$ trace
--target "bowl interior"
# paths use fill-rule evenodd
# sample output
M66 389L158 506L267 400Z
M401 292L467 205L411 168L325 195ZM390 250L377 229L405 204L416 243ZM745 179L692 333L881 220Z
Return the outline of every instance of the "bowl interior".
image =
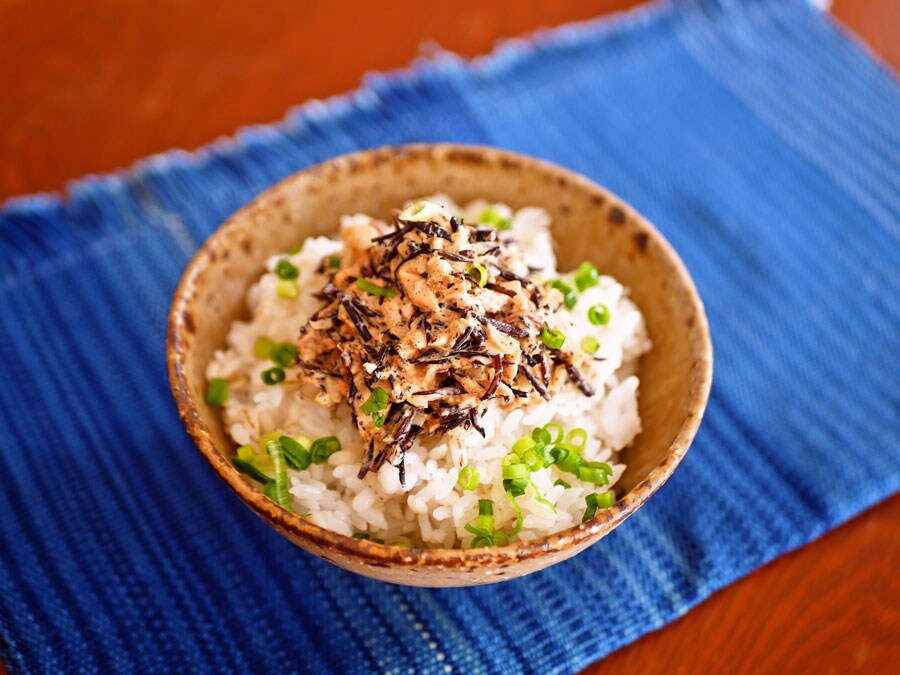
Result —
M631 494L640 486L644 492L625 517L668 477L689 444L703 411L709 387L711 355L703 308L679 259L658 233L622 201L585 179L549 164L492 149L452 146L409 146L352 155L312 168L280 183L233 217L203 247L186 274L177 295L172 321L182 328L175 355L170 334L170 361L177 358L182 374L179 407L190 406L198 418L187 426L196 439L210 445L223 462L212 461L218 472L231 471L225 460L235 450L217 410L204 404L204 369L214 350L222 347L232 320L246 317L245 296L247 288L262 272L265 259L313 235L335 234L341 214L361 212L389 219L391 209L412 198L443 191L459 203L480 197L518 207L537 205L549 210L560 270L568 270L586 259L627 286L645 317L654 348L641 360L639 406L644 430L622 456L628 467L619 484ZM606 526L596 527L571 545L578 551L622 520L609 515ZM522 573L542 566L531 564Z

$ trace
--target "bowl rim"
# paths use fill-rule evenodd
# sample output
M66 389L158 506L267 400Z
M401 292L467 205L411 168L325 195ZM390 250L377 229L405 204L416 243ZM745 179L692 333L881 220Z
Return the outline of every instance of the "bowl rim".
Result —
M597 535L610 531L636 511L668 480L692 443L702 419L711 389L713 354L707 317L700 296L682 260L661 233L646 219L615 194L582 175L551 162L491 146L447 143L419 143L396 146L387 146L343 154L298 171L275 183L235 212L208 237L189 262L174 293L168 319L166 354L170 385L181 418L195 444L218 475L233 489L245 504L270 525L335 554L347 556L369 566L381 567L392 564L431 568L508 564L584 547ZM641 232L645 233L668 259L690 301L700 349L695 362L688 411L661 462L617 502L588 521L537 539L488 548L404 548L354 538L320 527L274 503L237 471L216 447L190 393L184 367L186 318L199 278L214 258L217 244L239 230L249 215L277 202L281 193L299 183L309 183L328 171L353 170L390 161L425 158L483 163L486 155L503 166L520 166L525 170L541 172L625 208Z

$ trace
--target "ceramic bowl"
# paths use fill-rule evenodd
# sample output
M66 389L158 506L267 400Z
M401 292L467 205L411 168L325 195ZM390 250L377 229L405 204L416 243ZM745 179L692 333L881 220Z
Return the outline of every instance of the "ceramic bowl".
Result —
M598 541L636 511L671 476L694 438L707 402L712 377L712 349L704 309L690 276L674 250L653 226L615 195L578 174L544 161L493 148L440 144L377 149L342 156L297 173L272 187L235 214L211 236L190 262L176 291L169 318L167 356L171 387L182 419L195 444L224 482L262 519L301 548L350 571L393 583L440 587L485 584L522 576L566 559ZM222 348L231 322L246 317L245 296L248 287L262 274L266 258L314 235L334 235L342 214L360 212L387 218L392 208L407 200L441 191L461 203L479 197L517 207L536 204L549 211L560 269L571 269L586 258L628 287L645 317L654 348L640 360L639 408L644 430L621 455L628 468L618 483L625 493L616 504L585 523L547 537L496 548L462 549L405 549L355 539L321 528L279 507L229 464L236 448L223 426L219 409L204 404L204 370L215 349Z

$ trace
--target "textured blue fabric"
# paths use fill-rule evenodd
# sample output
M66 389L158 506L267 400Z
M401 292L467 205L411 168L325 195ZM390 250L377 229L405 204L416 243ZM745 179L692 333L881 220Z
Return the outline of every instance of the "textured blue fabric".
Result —
M40 196L10 202L0 216L0 653L12 672L572 672L677 617L718 589L767 561L812 539L900 488L900 394L897 361L900 333L900 91L891 74L802 0L710 1L659 6L623 18L554 30L529 43L515 41L470 64L449 56L398 75L374 76L353 96L303 107L280 125L248 129L197 154L171 153L148 160L130 172L78 182L67 200ZM578 558L522 580L476 589L426 590L392 586L353 576L301 552L257 519L214 475L183 432L168 390L164 361L165 318L172 291L190 255L224 218L272 182L304 166L347 151L385 144L436 140L490 143L557 161L607 185L649 216L682 254L706 303L718 359L707 417L691 452L668 485L621 528Z

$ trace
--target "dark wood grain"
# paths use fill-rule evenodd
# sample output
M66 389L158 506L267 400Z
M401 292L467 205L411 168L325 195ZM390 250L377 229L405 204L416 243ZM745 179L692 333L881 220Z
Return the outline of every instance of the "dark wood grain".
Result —
M584 671L584 675L602 675L606 673L754 673L897 673L900 655L900 495L831 532L813 544L781 558L712 596L683 618L617 652Z
M632 6L637 0L500 0L488 3L471 0L423 5L412 0L384 0L380 2L316 2L173 0L96 0L91 3L0 0L0 198L41 190L57 190L79 175L122 168L141 157L173 147L195 148L246 124L278 120L288 107L312 97L324 97L357 87L364 71L403 67L418 53L423 39L468 56L488 52L495 40ZM900 497L896 497L801 550L784 557L718 593L677 622L629 646L588 669L588 673L736 672L889 673L900 663ZM900 3L895 0L836 0L833 12L886 62L900 69Z

